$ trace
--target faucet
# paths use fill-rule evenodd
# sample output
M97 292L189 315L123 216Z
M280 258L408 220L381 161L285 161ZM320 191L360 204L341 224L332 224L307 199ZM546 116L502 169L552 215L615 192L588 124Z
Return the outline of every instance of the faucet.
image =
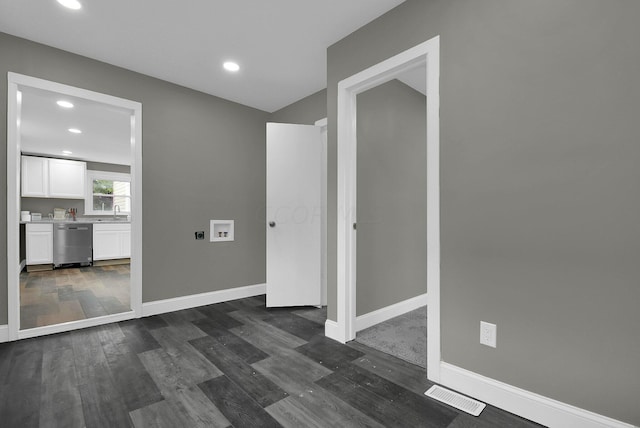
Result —
M120 206L118 205L114 205L114 212L113 216L114 220L117 219L117 214L120 213L121 209L120 211Z

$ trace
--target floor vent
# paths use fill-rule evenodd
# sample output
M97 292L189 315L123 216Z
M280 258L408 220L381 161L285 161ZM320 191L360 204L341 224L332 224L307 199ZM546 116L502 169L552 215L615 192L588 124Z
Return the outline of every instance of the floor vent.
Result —
M449 405L455 408L468 413L474 416L479 416L480 414L487 405L478 401L436 385L427 390L424 394L429 397Z

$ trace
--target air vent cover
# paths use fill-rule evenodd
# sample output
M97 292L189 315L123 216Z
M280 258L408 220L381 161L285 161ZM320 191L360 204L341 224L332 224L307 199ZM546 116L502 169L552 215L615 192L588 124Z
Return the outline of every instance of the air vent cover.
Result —
M487 405L478 401L436 385L427 390L424 394L429 397L444 403L462 411L466 412L474 416L479 416L480 414Z

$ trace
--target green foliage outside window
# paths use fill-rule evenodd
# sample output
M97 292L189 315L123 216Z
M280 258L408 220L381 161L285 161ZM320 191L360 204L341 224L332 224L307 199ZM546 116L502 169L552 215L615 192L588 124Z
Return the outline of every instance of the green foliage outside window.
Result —
M113 191L114 184L113 180L102 180L95 179L93 182L93 194L112 195Z

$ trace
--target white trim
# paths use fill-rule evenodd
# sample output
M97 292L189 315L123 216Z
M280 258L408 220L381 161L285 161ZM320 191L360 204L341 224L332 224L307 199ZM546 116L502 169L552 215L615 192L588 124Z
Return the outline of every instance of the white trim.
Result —
M62 323L46 326L27 329L19 331L17 339L24 339L53 334L65 332L107 324L133 319L135 318L134 312L131 311L121 313L89 318L81 320Z
M140 317L142 312L142 138L142 105L138 102L11 72L7 76L8 88L7 117L7 280L9 340L13 340L47 334L111 322L115 319L119 320ZM131 224L132 230L131 279L130 301L132 311L116 315L63 323L58 325L19 331L20 314L19 277L19 221L20 199L20 135L17 124L20 113L18 90L23 87L36 88L111 105L131 111L131 160L132 204Z
M327 319L325 322L325 335L326 337L334 340L339 341L339 333L340 335L339 328L337 322Z
M25 259L21 261L19 266L19 270L17 271L22 272L26 265L26 259Z
M21 108L18 96L18 84L11 79L11 72L8 76L7 127L7 194L6 198L7 220L7 285L8 307L8 340L16 339L18 335L19 317L19 279L20 271L18 271L20 254L19 216L20 204L20 149L19 132L17 124Z
M334 336L342 343L355 339L356 253L356 235L352 226L356 221L356 170L357 156L356 123L356 95L392 79L400 73L426 64L427 100L427 181L426 185L427 197L427 286L429 313L427 329L428 379L438 383L441 357L440 348L440 245L439 137L439 52L440 40L437 36L429 40L339 82L337 98L338 153L337 214L338 218L337 237L337 315L338 333Z
M315 122L315 126L321 127L322 142L321 163L321 252L321 306L327 306L327 196L328 158L327 141L328 121L326 117Z
M8 342L9 340L9 330L8 325L4 324L6 325L0 325L0 343Z
M475 373L450 364L441 362L441 384L465 394L525 418L552 428L556 427L561 428L573 427L588 428L633 428L633 425L619 421L531 392L510 385Z
M356 331L360 331L395 317L399 316L423 306L427 305L427 293L402 301L357 317L355 323Z
M254 285L221 290L174 298L143 303L142 308L142 316L150 316L207 305L245 298L266 294L266 284Z

